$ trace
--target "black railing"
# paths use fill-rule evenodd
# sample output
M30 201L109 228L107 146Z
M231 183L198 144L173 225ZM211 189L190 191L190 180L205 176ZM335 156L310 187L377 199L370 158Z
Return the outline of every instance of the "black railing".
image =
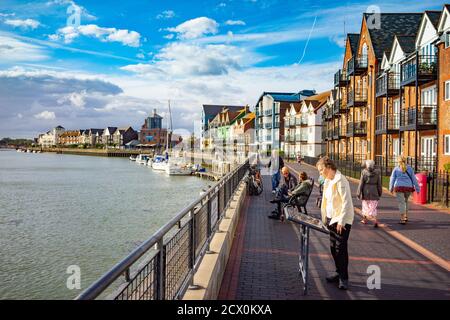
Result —
M416 120L418 126L435 126L437 123L437 105L419 105L417 112L415 107L413 106L409 108L402 108L401 113L401 120L400 127L410 127L415 130Z
M367 122L365 121L362 121L358 122L349 122L347 125L347 135L362 135L367 134Z
M395 114L389 113L386 120L386 115L377 115L376 118L376 126L375 130L379 132L383 132L389 130L399 130L400 124L400 116L399 114Z
M425 55L417 54L402 64L402 70L401 81L403 85L416 80L416 78L420 78L423 77L430 80L436 77L437 73L437 55Z
M106 291L115 290L107 297L116 300L138 300L142 299L165 300L181 299L189 284L192 284L194 274L198 267L221 220L224 216L233 195L243 179L250 165L247 161L221 179L217 184L179 213L151 237L89 287L75 299L80 300L89 300L97 298ZM121 275L125 275L125 282L116 289L114 286Z
M376 95L379 96L384 95L390 92L399 90L400 84L400 75L397 73L389 72L385 72L376 79Z
M348 105L351 106L355 104L356 103L363 103L367 102L367 88L359 88L355 91L351 90L348 91L347 97Z
M348 81L348 77L345 70L339 70L339 71L335 73L334 78L334 85L336 86L340 86L344 84Z
M368 56L366 55L359 55L355 57L354 57L348 61L347 65L347 69L348 75L352 75L354 73L359 70L363 70L367 69L368 65Z

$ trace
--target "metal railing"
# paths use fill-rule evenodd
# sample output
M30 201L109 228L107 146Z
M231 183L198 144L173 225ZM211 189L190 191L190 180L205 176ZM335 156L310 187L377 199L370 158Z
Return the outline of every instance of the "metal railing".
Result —
M419 105L417 112L415 106L408 108L402 108L401 113L401 121L400 126L404 127L407 126L416 126L416 116L417 118L417 125L421 126L426 125L437 125L437 105Z
M366 55L359 55L355 57L354 57L348 61L347 66L347 71L349 75L353 74L357 69L366 69L368 66L368 56Z
M268 110L264 110L264 116L271 116L272 114L272 110L270 109Z
M379 95L385 94L390 90L398 90L400 86L400 76L398 73L390 72L385 72L376 79L376 94Z
M393 130L399 130L400 124L400 115L398 114L389 113L387 119L385 114L379 115L376 116L376 131Z
M367 97L368 99L367 92L367 88L363 87L365 88L359 88L355 90L355 93L353 90L349 90L347 96L348 105L352 105L355 103L362 103L367 102Z
M358 122L351 122L347 123L347 134L353 135L356 134L367 134L367 122L365 121L360 121Z
M209 189L206 193L186 207L148 239L78 296L76 300L89 300L98 298L102 293L112 288L121 275L125 275L125 283L116 288L109 298L116 300L138 300L142 299L163 300L180 299L193 280L193 276L209 246L211 240L221 220L224 216L233 195L248 170L249 165L247 161L221 179L215 186Z
M414 80L418 77L422 76L433 77L437 75L437 62L438 60L437 55L425 55L417 54L402 64L402 72L401 79L402 83L409 82Z
M339 70L339 71L335 73L334 78L334 85L336 86L340 86L342 82L344 82L348 81L348 77L345 70Z

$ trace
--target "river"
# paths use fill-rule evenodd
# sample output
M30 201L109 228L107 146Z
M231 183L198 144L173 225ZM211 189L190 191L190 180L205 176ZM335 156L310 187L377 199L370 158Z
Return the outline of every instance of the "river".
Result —
M37 154L23 153L7 150L0 150L0 299L72 299L95 280L134 249L137 245L149 237L180 210L198 197L201 190L211 183L195 177L169 177L123 158L115 158L63 155L47 153ZM81 290L69 290L66 285L68 276L67 267L77 265L81 272Z

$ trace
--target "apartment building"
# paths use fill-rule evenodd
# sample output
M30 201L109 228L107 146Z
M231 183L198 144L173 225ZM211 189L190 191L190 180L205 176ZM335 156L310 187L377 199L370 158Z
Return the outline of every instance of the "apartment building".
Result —
M438 165L438 170L444 170L444 165L450 163L450 5L445 5L439 20L438 27L438 33L440 37L436 44L438 51L439 70L438 77L438 115L437 119L438 133L437 143Z
M303 90L297 93L264 92L259 98L255 106L255 140L258 144L259 150L267 154L270 154L271 150L284 150L285 138L284 139L285 131L283 117L286 113L286 109L290 108L292 103L295 108L299 108L302 100L315 94L315 90Z
M322 139L322 113L323 107L327 104L327 100L330 94L330 90L307 98L301 101L300 106L293 104L287 109L284 118L284 126L285 132L282 144L285 157L291 159L295 159L297 155L313 157L317 157L325 153L325 145Z

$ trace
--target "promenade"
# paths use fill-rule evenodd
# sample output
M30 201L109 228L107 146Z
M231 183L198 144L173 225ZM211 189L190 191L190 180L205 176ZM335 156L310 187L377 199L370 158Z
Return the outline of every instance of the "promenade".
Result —
M272 198L269 176L264 176L264 192L259 196L248 197L238 225L230 256L222 283L218 299L265 299L269 300L344 299L450 299L450 214L446 211L438 211L428 207L410 204L409 225L403 226L398 224L399 217L395 198L384 193L379 208L379 220L382 226L376 230L372 225L362 225L360 216L355 213L355 219L349 239L349 264L350 286L348 291L340 291L336 285L326 283L325 276L334 271L334 264L329 251L329 239L327 235L310 230L310 247L309 292L307 296L303 295L301 278L298 272L298 226L292 223L273 220L267 217L274 208L269 202ZM367 285L368 274L367 270L370 265L377 265L381 271L381 289L368 290ZM306 172L317 181L318 173L313 166L289 163L291 170ZM319 193L316 185L307 206L309 215L320 217L320 210L314 205ZM362 205L355 197L357 182L350 181L356 213Z

